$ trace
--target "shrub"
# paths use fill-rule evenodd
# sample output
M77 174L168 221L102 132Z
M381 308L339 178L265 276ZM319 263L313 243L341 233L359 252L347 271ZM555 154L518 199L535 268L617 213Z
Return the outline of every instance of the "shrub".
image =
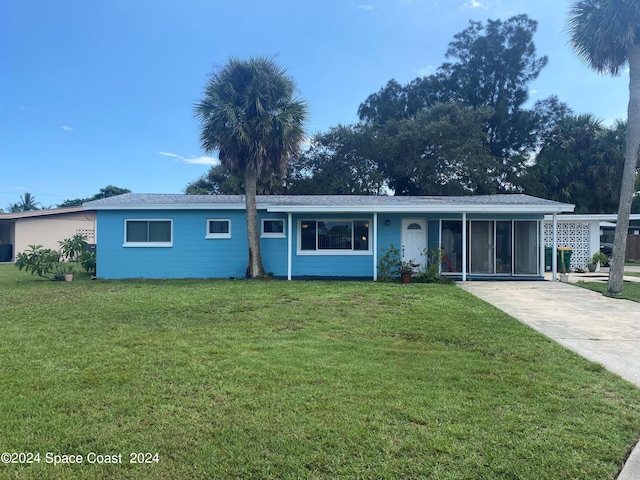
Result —
M451 284L455 283L450 277L439 274L440 266L443 259L444 253L439 247L435 249L425 249L424 254L426 261L425 265L421 269L414 278L414 281L418 283L428 283Z
M49 249L45 249L42 245L29 245L29 249L24 252L18 253L16 259L16 267L20 270L24 270L28 272L50 280L56 280L61 278L64 273L60 252Z
M398 269L401 262L400 252L392 243L388 249L382 249L383 255L378 260L377 271L378 269L378 281L383 282L390 282L394 281L398 272Z

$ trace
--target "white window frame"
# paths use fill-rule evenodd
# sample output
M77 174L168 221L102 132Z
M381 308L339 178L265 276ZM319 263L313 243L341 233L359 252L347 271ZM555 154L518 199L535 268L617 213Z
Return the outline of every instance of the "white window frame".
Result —
M231 223L231 219L225 218L210 218L206 220L205 239L231 239L231 230L232 226ZM210 233L210 222L228 222L228 233Z
M261 238L285 238L286 236L285 230L286 226L285 224L285 220L280 218L265 218L261 220ZM265 222L281 222L283 227L283 232L265 232Z
M124 238L123 247L151 248L166 247L172 247L174 235L173 230L173 220L168 218L126 218L124 221L124 230L123 234ZM127 241L127 224L129 221L136 222L170 222L170 234L171 240L168 242L131 242Z
M338 255L345 256L368 256L372 255L372 242L373 244L372 234L373 230L372 225L372 219L368 218L321 218L305 217L297 221L297 255L304 256L334 256ZM317 231L316 234L316 250L302 250L302 223L307 221L320 222L351 222L353 226L353 222L368 222L369 226L368 250L354 250L352 245L352 249L348 250L344 249L317 249ZM352 231L355 236L355 230L352 225Z

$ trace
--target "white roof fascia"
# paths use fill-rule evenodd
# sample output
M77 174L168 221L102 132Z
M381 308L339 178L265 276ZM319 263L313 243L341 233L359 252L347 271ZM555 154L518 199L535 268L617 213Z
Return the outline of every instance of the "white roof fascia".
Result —
M477 204L457 205L451 204L415 205L290 205L259 204L258 209L273 213L371 213L375 212L382 213L484 213L521 213L544 214L572 212L574 207L568 204L544 205L487 205ZM85 209L96 210L245 210L245 203L237 203L217 204L213 203L199 204L184 204L168 203L166 204L128 204L116 205L112 204L98 205L93 205ZM561 218L568 218L569 216L562 215Z
M567 215L561 215L557 217L557 221L581 221L616 222L617 220L617 214L571 214ZM640 214L630 214L630 220L640 220ZM552 215L545 215L545 220L552 220Z
M552 208L551 206L546 207L538 205L508 205L504 206L496 205L468 205L464 206L456 205L410 206L328 206L317 205L319 206L267 206L266 211L272 213L315 213L320 212L325 213L370 213L374 212L381 213L497 213L522 213L547 214L550 212L560 213L573 211L573 206L563 205Z

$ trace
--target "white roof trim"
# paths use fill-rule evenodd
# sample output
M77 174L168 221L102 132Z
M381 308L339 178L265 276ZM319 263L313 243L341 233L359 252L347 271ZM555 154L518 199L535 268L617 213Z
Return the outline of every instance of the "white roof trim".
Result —
M588 221L597 222L617 222L617 214L570 214L568 215L561 215L557 216L557 221L579 221L590 222ZM630 214L630 220L640 220L640 214ZM545 215L545 219L550 221L553 219L552 215Z
M259 205L257 209L273 213L315 213L319 212L336 213L461 213L530 213L541 214L571 212L573 207L562 204L556 206L528 205L393 205L382 206L378 205L339 206L333 205ZM229 210L245 210L245 204L174 204L170 205L164 204L143 204L139 205L98 205L92 206L91 210ZM569 220L568 216L562 215L561 218ZM551 215L546 215L545 219L551 219Z
M430 205L418 206L414 205L400 206L372 206L325 206L321 205L313 206L286 206L278 205L276 206L266 206L266 210L271 213L313 213L317 212L340 213L369 213L373 212L380 213L464 213L525 213L546 214L550 212L560 213L573 211L573 206L560 205L556 206L526 205Z

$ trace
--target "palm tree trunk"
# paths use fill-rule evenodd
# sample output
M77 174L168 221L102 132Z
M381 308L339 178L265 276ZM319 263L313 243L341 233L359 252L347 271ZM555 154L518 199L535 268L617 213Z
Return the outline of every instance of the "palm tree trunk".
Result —
M264 277L264 268L260 248L260 241L258 225L257 206L256 194L257 186L257 179L256 175L249 172L248 168L245 177L246 218L247 224L247 234L249 253L249 270L251 278L260 278Z
M608 284L608 292L612 295L621 295L623 287L623 278L629 220L635 187L636 171L640 149L640 45L630 46L629 53L630 79L629 84L629 97L625 160L614 240L613 253Z

